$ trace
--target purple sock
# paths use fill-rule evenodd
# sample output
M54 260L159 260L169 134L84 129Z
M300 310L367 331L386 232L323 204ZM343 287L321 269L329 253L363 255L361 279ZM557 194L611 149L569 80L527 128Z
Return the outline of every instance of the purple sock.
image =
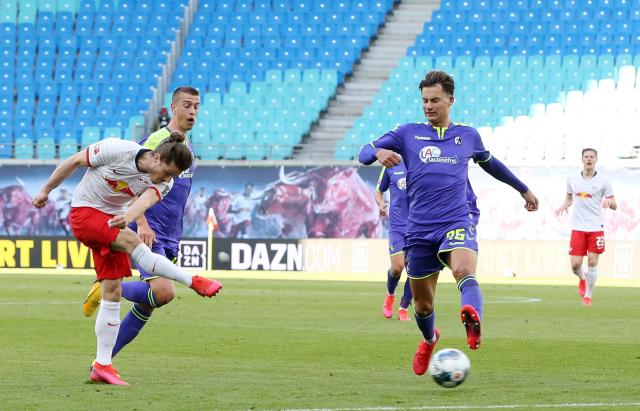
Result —
M136 303L148 305L155 308L158 308L158 304L156 302L155 296L152 291L149 283L142 281L135 281L131 282L122 282L122 296L129 301Z
M416 322L426 341L430 342L434 338L435 332L435 311L425 317L420 316L416 312L415 316Z
M400 304L400 308L407 309L411 303L412 297L412 291L410 285L410 280L411 279L407 278L405 284L403 293Z
M121 323L116 342L112 354L112 358L125 346L132 341L136 337L147 322L152 313L153 312L148 312L138 304L135 304Z
M468 275L461 280L458 284L458 287L461 293L461 306L468 305L472 306L476 310L481 320L482 316L482 296L480 288L474 276L472 275Z
M398 284L400 279L400 275L396 278L392 276L390 270L388 270L387 277L387 291L389 295L394 295Z

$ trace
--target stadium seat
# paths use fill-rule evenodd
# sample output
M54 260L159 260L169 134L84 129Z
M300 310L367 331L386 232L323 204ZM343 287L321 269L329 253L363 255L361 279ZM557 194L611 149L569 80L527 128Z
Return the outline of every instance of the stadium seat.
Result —
M36 156L38 159L47 160L54 159L56 156L56 151L55 140L52 138L40 138L36 144Z
M104 131L104 138L112 137L121 138L122 138L122 129L119 127L106 127Z
M77 153L79 149L78 143L75 138L61 138L59 145L59 155L60 159L65 159Z
M29 138L17 138L15 142L15 159L34 159L34 147L33 140Z

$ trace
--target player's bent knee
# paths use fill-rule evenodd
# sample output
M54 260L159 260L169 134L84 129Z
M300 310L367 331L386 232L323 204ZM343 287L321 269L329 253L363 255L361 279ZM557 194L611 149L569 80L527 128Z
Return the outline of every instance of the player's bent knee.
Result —
M416 299L415 301L414 299L414 310L417 314L421 316L425 316L431 314L433 311L433 303L429 301L420 299Z
M452 271L454 278L458 281L463 278L469 275L474 274L474 272L470 266L462 266L458 267L453 267Z
M154 292L154 293L156 300L157 308L158 308L169 303L174 299L175 295L175 290L162 290L159 292Z
M169 280L161 278L163 279L157 279L152 282L151 286L154 296L157 308L158 308L171 302L175 297L175 286L173 282Z

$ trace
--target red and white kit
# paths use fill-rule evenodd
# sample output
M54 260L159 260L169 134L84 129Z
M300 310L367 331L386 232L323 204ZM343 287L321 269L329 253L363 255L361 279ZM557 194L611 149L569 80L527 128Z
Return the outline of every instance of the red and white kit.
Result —
M143 154L149 150L134 142L113 138L109 138L86 147L86 157L89 168L76 188L71 202L72 210L70 216L71 227L76 238L92 250L96 272L99 279L118 279L132 275L128 254L111 250L110 245L116 238L120 230L114 227L108 227L108 220L115 216L123 214L134 198L150 188L154 189L160 201L170 190L174 182L154 184L146 173L139 171L135 161Z
M567 193L573 195L573 203L574 207L571 225L572 229L569 255L582 256L587 255L587 251L600 254L604 252L605 248L605 243L603 226L602 205L603 198L609 198L613 197L613 193L611 185L601 174L597 173L591 178L584 178L581 173L574 177L569 177L567 181Z

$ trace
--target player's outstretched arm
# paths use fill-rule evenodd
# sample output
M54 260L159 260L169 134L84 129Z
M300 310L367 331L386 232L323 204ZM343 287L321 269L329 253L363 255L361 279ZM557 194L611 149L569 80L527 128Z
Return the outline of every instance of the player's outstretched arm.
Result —
M573 199L572 193L567 193L565 200L559 208L555 211L555 215L558 216L562 215L564 213L568 213L568 208L572 205Z
M145 192L136 199L127 209L123 215L113 217L109 222L109 226L124 229L127 225L141 216L149 208L155 204L160 200L159 195L155 188L148 188Z
M41 190L32 200L32 204L37 208L41 208L45 206L48 200L48 196L51 191L57 187L75 171L78 167L89 167L86 150L82 150L63 161L58 165Z
M521 181L500 161L491 155L487 160L478 162L479 166L486 172L498 180L509 185L519 192L526 202L524 207L529 211L536 211L538 208L538 199L525 184Z

